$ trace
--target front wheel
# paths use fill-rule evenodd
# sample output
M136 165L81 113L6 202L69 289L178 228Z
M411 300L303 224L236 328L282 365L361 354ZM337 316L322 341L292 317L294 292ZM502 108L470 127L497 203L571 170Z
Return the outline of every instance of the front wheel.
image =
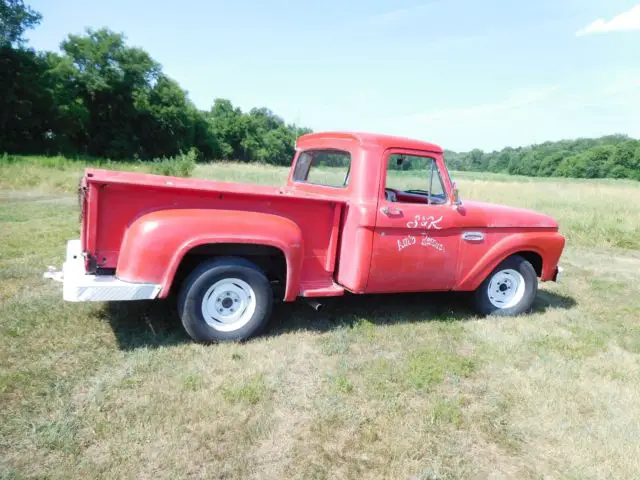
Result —
M242 258L225 258L205 262L197 267L186 279L181 289L178 300L178 310L184 327L190 337L196 341L205 343L229 340L245 340L259 333L265 326L271 313L273 301L273 293L267 277L256 265Z
M538 286L536 273L530 262L517 254L506 259L492 271L475 292L475 305L478 312L484 315L514 316L526 312L530 308L536 296Z

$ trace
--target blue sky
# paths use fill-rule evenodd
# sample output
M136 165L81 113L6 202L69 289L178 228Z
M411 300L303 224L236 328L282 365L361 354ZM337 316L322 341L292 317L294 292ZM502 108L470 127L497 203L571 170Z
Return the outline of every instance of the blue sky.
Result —
M264 105L286 120L321 130L354 130L395 134L431 141L453 150L496 149L564 138L619 133L640 137L640 2L628 0L454 0L395 1L371 0L310 2L245 0L223 1L148 1L26 0L44 16L41 25L27 35L32 47L56 51L67 34L104 26L125 34L130 45L141 46L163 65L164 72L179 82L199 108L208 109L215 97L228 98L244 110Z

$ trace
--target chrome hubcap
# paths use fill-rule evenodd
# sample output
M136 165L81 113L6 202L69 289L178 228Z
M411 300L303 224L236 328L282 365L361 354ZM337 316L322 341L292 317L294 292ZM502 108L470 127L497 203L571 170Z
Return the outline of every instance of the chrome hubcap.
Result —
M525 282L523 277L518 271L511 269L507 269L496 273L492 278L488 286L488 296L492 305L500 309L510 308L518 304L524 296L525 290Z
M202 300L202 313L205 320L208 325L217 330L227 332L237 330L246 324L254 314L256 306L256 301L255 294L250 285L241 279L233 278L227 278L219 281L213 284L206 292Z

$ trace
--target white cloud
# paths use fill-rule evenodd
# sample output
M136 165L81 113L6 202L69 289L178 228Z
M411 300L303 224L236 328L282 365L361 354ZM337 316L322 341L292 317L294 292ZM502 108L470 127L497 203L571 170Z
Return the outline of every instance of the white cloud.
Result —
M640 3L627 11L617 15L610 20L599 18L592 23L581 29L576 32L576 36L581 36L598 33L617 32L621 31L640 30Z

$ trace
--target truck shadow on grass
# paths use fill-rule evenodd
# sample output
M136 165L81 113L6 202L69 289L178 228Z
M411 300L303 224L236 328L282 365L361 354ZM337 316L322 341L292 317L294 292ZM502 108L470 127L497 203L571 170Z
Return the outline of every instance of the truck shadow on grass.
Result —
M440 322L463 322L479 318L473 307L469 294L457 292L439 293L411 293L380 295L349 295L342 297L326 299L322 311L313 311L303 299L293 304L281 304L276 308L266 335L280 335L302 330L323 332L342 326L347 326L364 319L376 325L387 325L403 323ZM532 313L542 313L551 308L570 309L577 304L573 298L552 292L540 290L532 309Z
M282 303L275 305L271 321L261 336L276 336L301 331L324 332L365 319L374 324L381 325L435 321L446 322L462 322L478 318L471 306L468 295L463 293L407 293L383 295L350 295L326 300L321 311L315 311L302 299L294 303ZM102 318L110 324L120 349L128 350L169 346L192 342L183 329L177 311L175 298L165 300L126 302L111 302L106 305ZM577 304L573 298L546 290L540 290L533 306L533 313L542 313L550 309L571 309Z

